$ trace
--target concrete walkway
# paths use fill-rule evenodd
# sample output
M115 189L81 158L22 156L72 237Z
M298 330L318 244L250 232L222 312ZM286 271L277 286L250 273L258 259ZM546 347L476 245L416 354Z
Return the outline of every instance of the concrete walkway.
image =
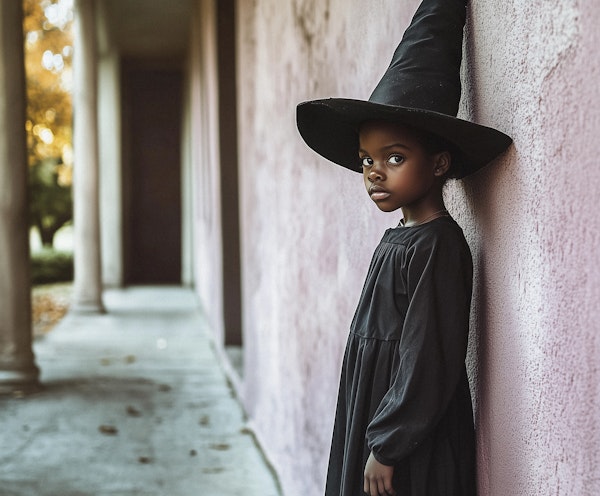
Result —
M36 361L42 372L43 391L30 396L0 398L0 496L276 496L280 494L277 483L245 423L243 413L231 390L212 350L205 323L191 291L179 288L135 288L104 293L109 314L100 316L68 315L50 334L35 343Z

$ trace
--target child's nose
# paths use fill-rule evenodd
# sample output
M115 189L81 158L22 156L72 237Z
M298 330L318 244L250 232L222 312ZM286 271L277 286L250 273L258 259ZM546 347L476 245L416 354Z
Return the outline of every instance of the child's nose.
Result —
M385 177L384 176L381 170L378 166L377 164L374 164L371 169L368 175L369 181L373 182L377 180L381 180Z

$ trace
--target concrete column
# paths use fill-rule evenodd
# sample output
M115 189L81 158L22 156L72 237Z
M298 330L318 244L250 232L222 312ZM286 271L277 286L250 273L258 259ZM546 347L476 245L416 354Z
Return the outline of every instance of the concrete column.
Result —
M120 71L119 58L115 52L100 55L98 67L99 71L98 77L99 85L98 91L99 135L99 160L102 165L100 169L100 216L102 220L100 228L102 263L102 282L104 287L123 287L123 233L121 141L120 84Z
M32 347L30 280L28 234L27 165L25 134L25 83L21 0L2 0L0 4L0 89L0 393L36 389L39 371L34 362Z
M97 67L94 0L75 0L75 6L73 71L74 77L73 97L74 119L73 139L74 153L74 173L73 186L74 218L74 282L72 311L82 313L104 313L102 298L100 237L99 192L99 167L97 109Z
M102 276L103 287L122 287L124 279L123 269L123 211L122 200L121 119L120 58L112 38L106 2L97 2L96 7L97 49L98 71L98 140L100 168L99 178L100 182L100 225Z

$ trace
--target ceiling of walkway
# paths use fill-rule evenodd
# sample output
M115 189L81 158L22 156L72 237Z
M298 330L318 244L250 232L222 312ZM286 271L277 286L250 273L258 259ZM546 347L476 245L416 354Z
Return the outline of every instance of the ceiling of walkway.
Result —
M192 9L194 0L103 0L107 22L108 34L111 45L113 44L123 56L135 58L151 58L177 56L183 55L187 47Z

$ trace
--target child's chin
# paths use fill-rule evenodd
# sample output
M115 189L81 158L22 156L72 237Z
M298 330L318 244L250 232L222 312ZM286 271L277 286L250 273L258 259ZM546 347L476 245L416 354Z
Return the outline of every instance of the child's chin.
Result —
M381 211L384 212L388 213L393 212L400 209L400 207L399 206L391 205L387 205L384 203L376 203L377 208Z

